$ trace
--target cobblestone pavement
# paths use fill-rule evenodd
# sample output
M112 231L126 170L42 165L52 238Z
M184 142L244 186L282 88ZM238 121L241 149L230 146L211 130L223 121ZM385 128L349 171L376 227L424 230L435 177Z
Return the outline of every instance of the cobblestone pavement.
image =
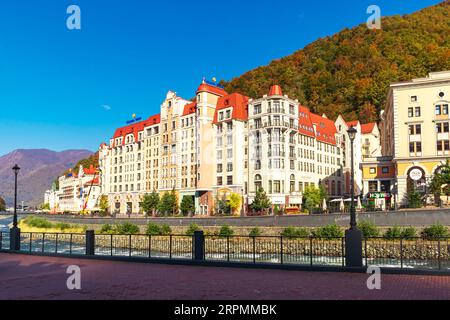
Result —
M382 275L382 289L373 291L367 289L366 282L369 277L365 274L331 273L294 271L180 266L89 260L84 260L4 254L0 254L0 299L114 299L207 300L227 299L232 300L263 300L272 299L276 300L335 299L349 300L368 299L427 299L431 300L450 299L450 277L438 276ZM68 275L66 271L69 265L78 265L81 269L81 291L69 291L66 286Z

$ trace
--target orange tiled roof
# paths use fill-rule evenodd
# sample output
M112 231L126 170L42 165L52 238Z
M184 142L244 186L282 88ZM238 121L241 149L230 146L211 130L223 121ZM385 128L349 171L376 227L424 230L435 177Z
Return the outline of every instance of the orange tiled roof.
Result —
M282 90L280 86L278 85L275 85L271 86L271 87L268 95L270 96L279 95L277 96L282 96L283 94L282 95Z
M240 120L244 121L248 119L248 102L249 98L245 96L238 93L232 93L234 94L227 95L220 98L218 100L216 109L213 122L214 124L218 123L218 111L229 108L233 108L232 119L236 120Z
M130 134L134 134L135 140L136 142L138 139L138 133L142 131L143 131L146 126L151 126L160 123L160 114L152 116L146 120L134 123L121 128L117 129L113 137L113 139L120 138L118 137L123 137L123 141L122 144L125 144L125 137ZM115 147L115 143L114 141L114 145Z
M332 120L328 119L316 114L312 113L311 114L311 119L312 123L316 126L316 139L319 141L330 144L336 144L336 140L335 136L337 132L335 124Z
M91 166L88 168L83 168L83 170L84 174L89 175L94 175L96 172L96 170L93 165L89 165Z
M362 134L368 134L372 133L376 125L376 123L367 123L369 124L365 124L361 125L361 130Z
M184 106L183 115L181 116L186 116L191 114L195 114L196 110L197 103L196 102L192 102L194 103L187 104Z
M299 132L304 135L306 135L311 137L315 137L315 135L313 125L311 121L311 114L310 110L306 107L302 106L299 106Z
M224 96L228 94L225 90L218 87L214 86L204 83L202 83L197 90L197 93L202 92L207 92L215 94L220 96Z

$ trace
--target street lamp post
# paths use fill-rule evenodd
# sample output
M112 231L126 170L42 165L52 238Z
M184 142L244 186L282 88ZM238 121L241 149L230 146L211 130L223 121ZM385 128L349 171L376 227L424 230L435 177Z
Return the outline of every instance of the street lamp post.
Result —
M20 167L16 164L12 169L14 173L15 177L14 192L14 210L13 223L13 227L10 231L10 249L14 251L19 251L20 249L20 229L18 228L17 209L17 180L20 169Z
M350 190L351 194L350 219L350 229L346 230L345 236L346 258L346 267L359 268L363 267L362 244L362 233L357 227L356 217L355 198L355 183L354 152L354 143L357 133L356 128L352 127L347 131L350 140L351 146L351 186Z

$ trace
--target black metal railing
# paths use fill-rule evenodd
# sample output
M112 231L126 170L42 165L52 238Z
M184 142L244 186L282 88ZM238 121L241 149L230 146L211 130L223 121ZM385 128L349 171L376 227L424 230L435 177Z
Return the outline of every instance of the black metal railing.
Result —
M378 237L380 238L369 238L363 240L363 253L365 266L373 265L388 268L414 269L423 270L450 270L450 237L431 239L426 239L418 237L410 238L401 238L389 239Z
M86 235L84 234L46 233L24 233L22 232L20 236L20 250L23 251L37 253L71 254L86 254Z
M9 250L10 246L10 233L8 232L0 232L0 250Z
M292 237L278 236L219 236L205 235L201 232L196 232L194 236L180 235L169 235L161 236L141 235L97 234L88 230L85 234L43 233L26 232L20 233L20 251L38 254L91 255L117 257L131 257L151 259L170 259L242 263L251 264L274 264L308 266L324 266L345 267L346 254L345 249L345 238ZM424 270L435 270L450 271L450 238L430 239L417 238L404 239L368 238L362 241L363 258L362 265L367 266L379 266L385 268L394 268ZM0 250L9 252L11 234L7 232L0 232Z
M178 235L156 236L146 235L113 235L115 234L103 235L97 234L95 237L95 254L102 256L138 257L176 259L193 259L193 240L192 236Z
M225 237L209 236L205 236L205 260L251 263L294 264L300 265L323 266L345 266L345 245L344 238L337 238L329 239L310 237L299 238L295 237L269 236L231 236Z

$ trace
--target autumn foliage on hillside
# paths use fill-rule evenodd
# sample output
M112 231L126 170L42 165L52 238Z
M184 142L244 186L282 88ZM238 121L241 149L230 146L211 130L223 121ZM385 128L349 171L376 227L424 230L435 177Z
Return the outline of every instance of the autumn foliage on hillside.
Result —
M228 92L238 92L254 98L267 94L268 88L273 84L280 84L285 94L297 99L317 113L325 113L331 118L336 118L338 114L344 114L346 119L359 119L364 123L378 120L379 111L384 108L390 83L409 80L419 77L425 77L429 72L450 70L450 0L434 6L430 7L409 15L385 17L382 20L382 30L371 30L364 24L351 29L346 29L332 36L318 40L290 56L274 61L267 66L261 67L246 73L240 77L224 83Z

